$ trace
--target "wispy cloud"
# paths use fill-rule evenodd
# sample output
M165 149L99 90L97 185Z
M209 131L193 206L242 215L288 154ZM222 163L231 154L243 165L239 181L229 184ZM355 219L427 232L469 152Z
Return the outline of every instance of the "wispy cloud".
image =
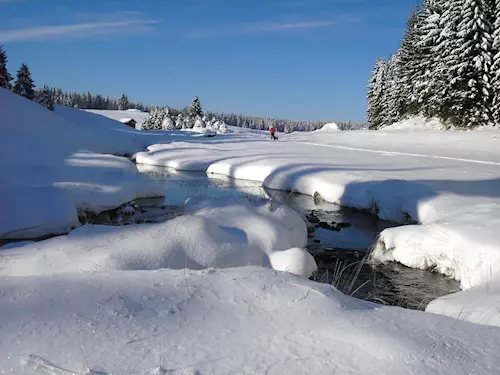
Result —
M84 38L108 35L131 34L139 34L151 30L153 25L159 23L160 21L152 19L137 18L133 19L111 19L107 20L101 20L93 22L78 23L62 25L41 26L37 27L4 30L0 30L0 43L27 41L38 41L54 39L69 39Z
M220 29L221 30L210 29L195 31L188 34L189 37L213 37L227 35L247 35L267 33L271 33L284 32L303 29L307 29L324 28L333 26L339 22L333 20L321 19L319 20L296 21L280 22L272 22L248 24L236 28Z

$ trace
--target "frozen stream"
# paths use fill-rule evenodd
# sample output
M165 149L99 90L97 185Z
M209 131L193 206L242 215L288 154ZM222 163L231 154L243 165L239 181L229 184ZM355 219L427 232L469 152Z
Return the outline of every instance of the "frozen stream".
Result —
M195 172L177 172L166 168L138 165L138 170L164 186L166 196L160 207L150 208L130 219L137 221L161 221L181 214L183 204L188 198L196 196L217 197L245 196L251 199L267 198L286 204L302 212L308 219L309 230L308 249L314 256L320 268L314 280L331 283L347 294L384 304L393 305L422 310L433 299L459 290L459 283L436 273L408 268L398 264L381 265L371 266L364 261L369 248L380 231L392 225L388 222L382 222L372 215L344 208L328 203L315 201L312 197L264 189L259 182L231 179L224 176L218 176Z

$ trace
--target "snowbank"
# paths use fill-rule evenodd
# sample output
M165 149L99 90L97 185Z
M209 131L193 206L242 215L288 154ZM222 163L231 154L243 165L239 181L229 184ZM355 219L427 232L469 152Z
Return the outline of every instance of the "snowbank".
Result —
M277 251L306 246L307 238L306 224L298 214L287 207L263 201L255 206L243 198L206 201L196 198L188 203L186 215L158 224L124 226L120 227L96 226L87 225L75 230L68 235L9 250L3 250L0 259L0 275L7 276L49 275L59 273L84 272L105 272L117 270L152 270L164 268L179 269L183 268L200 269L212 267L228 267L254 265L270 266L269 255ZM278 265L289 264L287 270L280 266L280 270L296 273L309 278L317 268L313 258L304 256L304 251L293 250L282 254Z
M419 375L494 374L500 365L500 337L498 329L458 321L444 317L396 308L382 307L347 297L330 286L267 269L247 267L234 269L195 271L183 270L127 271L89 275L64 275L45 277L0 277L0 304L2 308L2 323L0 327L0 372L19 374L38 374L43 371L80 373L88 365L87 372L117 374L155 374L172 372L181 374L320 374L335 373L348 375L401 374Z
M333 132L339 132L340 130L337 124L333 122L331 123L327 123L324 125L323 125L321 129L316 130L315 132L326 132L324 133Z
M496 326L500 327L500 283L497 279L482 286L441 297L431 302L426 309L427 312L440 314L448 316L454 319L458 319L480 324Z
M423 225L384 230L373 256L376 261L397 261L411 267L434 269L459 280L464 288L480 285L490 279L490 272L499 272L500 233L497 229L500 224L500 160L498 131L463 132L427 130L373 131L364 130L355 132L338 132L335 137L324 137L323 133L291 134L278 142L271 142L249 133L230 134L217 143L201 142L194 144L190 142L174 142L167 145L151 145L147 151L136 154L136 162L145 164L171 167L180 170L200 171L242 179L260 181L266 188L296 192L320 197L327 201L375 213L379 218L400 223L418 222Z
M446 127L439 119L435 118L429 119L422 116L414 116L385 127L384 126L383 130L407 130L446 130Z
M16 95L5 89L0 89L0 116L2 123L0 130L0 178L2 185L0 196L2 215L0 222L0 237L21 239L68 232L73 227L78 225L77 210L99 212L110 209L137 198L164 195L160 188L140 174L130 160L116 156L97 153L130 153L136 150L142 141L127 136L131 141L126 146L118 128L114 129L112 124L105 128L99 128L92 115L74 109L58 107L54 113L32 101ZM80 119L75 123L57 114ZM125 127L118 123L121 129Z

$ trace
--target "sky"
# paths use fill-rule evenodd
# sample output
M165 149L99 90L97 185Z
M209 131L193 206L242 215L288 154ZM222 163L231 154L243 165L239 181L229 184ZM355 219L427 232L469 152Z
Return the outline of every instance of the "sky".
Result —
M130 99L149 105L164 105L180 108L190 104L194 96L198 96L204 109L260 116L268 116L299 120L365 121L366 117L366 90L372 69L378 57L387 57L398 48L408 17L417 0L85 0L0 0L0 41L8 55L10 72L14 75L20 65L25 62L32 72L36 84L59 87L66 91L90 92L116 97L125 92Z

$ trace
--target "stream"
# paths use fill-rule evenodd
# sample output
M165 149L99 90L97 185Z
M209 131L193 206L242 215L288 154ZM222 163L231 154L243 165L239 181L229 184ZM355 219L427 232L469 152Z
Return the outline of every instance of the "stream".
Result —
M201 196L208 198L243 196L249 198L270 199L289 206L303 213L308 221L309 234L307 248L314 257L318 265L318 271L311 279L331 284L348 295L382 304L414 309L423 310L432 299L461 290L458 282L437 273L409 268L397 263L381 265L372 265L366 262L370 247L381 231L396 224L382 221L372 214L357 211L315 199L309 196L265 189L259 182L233 179L218 175L208 175L203 172L179 172L166 168L142 165L136 165L139 171L163 186L165 191L165 198L141 203L142 208L128 218L129 222L155 222L167 220L182 214L184 202L190 197ZM107 217L93 218L93 223L123 220L123 214L113 218Z

